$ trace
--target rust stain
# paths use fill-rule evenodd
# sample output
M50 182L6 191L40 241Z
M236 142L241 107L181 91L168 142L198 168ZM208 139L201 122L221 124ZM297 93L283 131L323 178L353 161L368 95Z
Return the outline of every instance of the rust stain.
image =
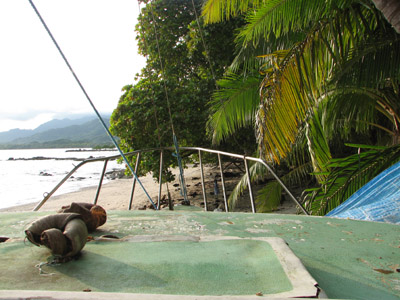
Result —
M354 233L350 231L341 231L344 233L351 235Z
M369 266L370 267L374 267L371 265L372 264L367 261L361 258L357 258L357 260Z
M395 272L391 270L381 269L375 269L375 268L372 270L379 272L383 274L390 274Z
M372 241L382 242L385 240L375 238L371 240L374 240Z

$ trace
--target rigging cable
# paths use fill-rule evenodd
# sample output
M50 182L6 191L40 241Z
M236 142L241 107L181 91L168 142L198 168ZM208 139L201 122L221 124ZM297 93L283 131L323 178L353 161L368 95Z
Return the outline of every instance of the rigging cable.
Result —
M200 35L205 52L206 55L205 55L209 65L210 69L216 88L217 92L219 89L219 85L218 85L216 77L211 59L205 42L204 37L198 16L194 0L191 0L196 20L199 30ZM245 149L238 141L235 136L236 135L232 135L232 137L235 142L241 149L245 150ZM225 111L225 107L222 99L220 97L220 103L222 107L223 105L223 111Z
M196 20L199 30L200 35L205 52L207 60L209 64L211 73L215 83L217 90L218 88L217 81L213 67L210 57L203 35L200 23L195 5L194 0L191 0L192 4L196 19Z
M154 115L156 126L158 142L158 147L161 149L160 158L159 182L160 184L157 202L157 206L159 210L160 206L160 204L161 198L160 200L162 186L161 185L162 180L163 156L163 151L161 148L162 143L161 142L161 134L160 136L161 131L159 126L157 110L157 107L155 103L155 92L153 88L151 88L153 85L153 79L151 75L149 77L150 84L151 96L150 96L153 108ZM147 61L148 51L148 47L146 39L147 38L143 38L144 49L145 51L144 56L146 57L146 61ZM142 31L144 27L143 21L143 17L141 17L140 20L140 24ZM141 13L141 8L140 1L138 1L138 5L139 13ZM167 191L168 189L168 183L167 185Z
M186 185L184 177L184 173L183 169L181 155L180 157L179 147L175 131L172 117L170 101L169 100L166 82L164 75L164 67L162 61L161 53L159 44L158 35L156 27L156 23L153 11L152 2L149 3L151 15L153 20L153 25L155 33L157 49L158 51L159 59L161 70L161 74L163 81L164 90L166 98L170 122L173 135L173 140L175 148L177 160L178 160L178 165L180 173L179 176L179 180L181 187L181 192L184 198L184 204L190 204L187 195Z
M98 118L105 130L127 165L144 192L155 209L158 209L147 192L143 185L134 171L131 165L122 151L119 146L115 139L110 132L90 98L68 61L55 39L37 9L32 0L29 0L30 3L40 20L59 52L72 74L88 101L92 107Z
M159 146L161 149L161 141L160 130L158 120L157 108L154 100L155 96L155 94L154 89L151 89L151 99L153 107L155 120L156 124L158 141ZM147 43L145 38L143 38L144 48L146 52L148 48ZM141 28L144 28L143 23L143 19L142 17L140 22ZM141 13L141 9L140 2L139 0L138 3L139 13ZM149 76L150 84L151 86L153 83L153 81L151 76ZM147 58L148 54L143 55Z

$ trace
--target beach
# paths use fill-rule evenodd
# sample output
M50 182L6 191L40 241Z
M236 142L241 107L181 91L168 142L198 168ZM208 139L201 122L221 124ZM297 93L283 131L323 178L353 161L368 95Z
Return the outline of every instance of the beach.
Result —
M97 204L108 210L128 210L134 178L123 178L116 179L102 185ZM94 203L97 190L97 186L91 186L77 191L50 197L43 205L39 211L57 211L63 206L69 205L73 202L81 202ZM224 200L222 192L221 180L217 181L219 192L216 196L214 192L215 184L214 179L220 174L218 166L207 165L203 167L206 196L207 200L207 210L216 211L225 211ZM201 180L201 175L199 165L192 165L184 170L188 199L191 205L204 209L204 201ZM136 181L136 185L131 209L135 210L152 209L152 205L140 184ZM154 203L157 204L159 189L159 185L150 173L139 178L141 183ZM173 205L180 205L184 199L180 191L178 177L179 172L177 168L172 170L175 175L175 181L168 183L168 189L170 193ZM241 172L234 168L226 170L231 176L225 179L225 186L228 196L242 176ZM9 212L32 211L42 199L38 199L38 202L0 209L0 212ZM234 211L251 212L251 202L247 191L246 190ZM296 206L290 201L284 201L278 209L277 213L296 213ZM161 191L161 209L168 209L168 200L167 184L163 183Z

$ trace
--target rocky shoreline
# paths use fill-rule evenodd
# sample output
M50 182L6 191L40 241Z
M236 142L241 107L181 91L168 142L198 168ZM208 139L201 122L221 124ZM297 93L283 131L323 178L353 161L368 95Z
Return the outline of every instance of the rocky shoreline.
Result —
M116 151L116 149L114 148L106 148L102 149L69 149L64 152L103 152L112 151Z
M24 158L16 158L12 157L8 158L8 161L19 161L40 160L69 160L78 161L82 161L93 158L95 157L91 156L87 158L81 158L71 157L67 158L53 157L36 156L34 156L36 157Z

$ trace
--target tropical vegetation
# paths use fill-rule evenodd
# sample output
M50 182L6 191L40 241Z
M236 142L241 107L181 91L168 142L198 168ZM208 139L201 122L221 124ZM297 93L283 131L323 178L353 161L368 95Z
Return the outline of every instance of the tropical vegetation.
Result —
M216 79L221 78L234 57L234 30L243 24L240 18L199 29L203 24L200 14L202 2L198 0L194 1L180 0L176 1L158 0L142 4L142 9L136 28L139 52L147 58L146 65L136 79L136 84L123 87L123 94L111 117L111 132L121 138L120 147L126 152L134 150L173 146L173 134L177 139L180 146L191 146L210 147L211 143L206 134L206 123L208 116L208 102L216 86ZM154 177L158 179L159 167L159 152L149 152L142 155L141 172L146 173L151 170ZM248 143L241 144L239 150L237 144L226 142L224 147L231 145L229 150L242 152L244 147L251 147L252 152L255 148L255 138L251 138ZM177 166L177 159L170 153L165 153L163 160L165 166ZM167 179L171 175L165 167ZM182 155L189 156L190 152Z
M202 7L202 19L195 18L202 5L200 1L177 1L155 0L144 4L137 29L140 52L147 57L147 65L138 76L137 84L124 87L124 93L111 119L111 131L120 137L122 149L128 151L136 149L172 145L172 134L176 133L180 145L210 146L259 156L277 168L286 184L304 192L303 203L311 213L323 215L341 203L364 184L390 165L400 160L400 84L400 36L394 15L400 8L398 1L344 0L246 0L242 1L222 0L207 0ZM280 184L270 179L257 196L257 212L274 211L282 196ZM235 205L238 196L246 187L248 178L243 178L228 200L232 209ZM267 171L255 163L251 168L251 180L265 180ZM150 154L146 159L146 171L153 170L157 175L158 157ZM174 165L176 160L172 156L167 159L166 165Z
M203 15L207 23L219 22L241 14L245 15L246 25L241 28L236 38L237 55L230 68L230 73L220 82L221 88L214 97L235 108L221 112L219 103L209 121L216 142L233 134L247 120L254 116L260 156L279 165L286 164L289 170L284 178L288 184L294 177L298 185L304 183L304 178L311 174L315 188L310 190L305 202L309 210L316 214L324 214L342 202L380 171L398 160L399 137L398 124L399 118L400 36L371 1L350 1L330 0L308 1L302 0L239 1L208 0L203 9ZM271 181L258 197L259 211L271 208L265 203L281 198L276 188L276 182ZM359 144L347 148L345 144ZM363 148L370 150L358 153ZM245 97L237 91L246 93Z

